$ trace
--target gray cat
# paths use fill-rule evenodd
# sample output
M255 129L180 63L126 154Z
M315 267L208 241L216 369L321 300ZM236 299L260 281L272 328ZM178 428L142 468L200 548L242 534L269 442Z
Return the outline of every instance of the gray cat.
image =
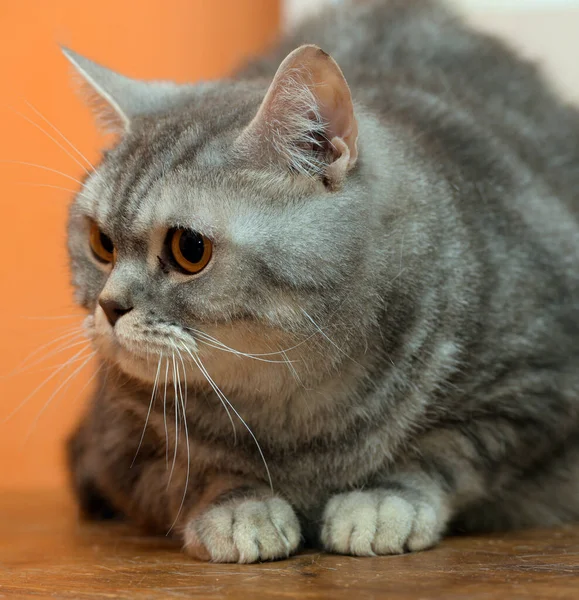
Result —
M271 56L254 63L231 80L184 86L133 81L66 50L66 54L100 99L106 120L121 131L118 142L86 181L70 210L69 244L76 299L87 311L86 327L102 362L99 388L68 448L71 470L83 513L91 517L126 516L150 531L173 533L192 556L209 560L249 562L287 557L304 541L332 552L366 556L421 550L435 545L445 533L558 524L579 518L579 113L556 98L534 69L494 39L469 30L445 8L431 0L370 0L340 5L308 23Z

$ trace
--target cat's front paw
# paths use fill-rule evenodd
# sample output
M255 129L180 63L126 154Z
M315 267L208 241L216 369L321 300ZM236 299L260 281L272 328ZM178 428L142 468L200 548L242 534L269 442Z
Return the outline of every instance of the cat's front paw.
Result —
M416 551L425 549L434 545L439 541L446 523L446 519L439 507L421 497L409 495L386 489L357 491L340 494L331 498L325 508L321 532L321 540L326 550L337 553L365 556L400 554L406 551Z
M285 558L295 552L299 544L301 535L299 522L290 504L278 497L261 499L236 499L213 507L190 521L184 529L185 550L194 557L217 562L229 563L233 562L248 563Z

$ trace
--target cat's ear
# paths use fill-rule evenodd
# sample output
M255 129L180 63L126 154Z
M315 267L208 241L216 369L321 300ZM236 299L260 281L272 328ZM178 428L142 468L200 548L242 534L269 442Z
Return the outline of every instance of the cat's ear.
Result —
M321 177L331 189L339 187L347 173L355 165L358 155L357 144L358 128L349 87L340 68L333 58L315 45L304 45L290 53L281 64L256 115L239 139L241 149L270 160L281 159L290 168L298 172Z
M119 74L92 61L67 48L62 47L62 51L81 77L84 89L87 93L88 102L95 110L99 122L107 128L119 132L128 130L132 119L140 115L156 112L166 106L169 100L179 94L181 86L167 82L151 82L132 79Z

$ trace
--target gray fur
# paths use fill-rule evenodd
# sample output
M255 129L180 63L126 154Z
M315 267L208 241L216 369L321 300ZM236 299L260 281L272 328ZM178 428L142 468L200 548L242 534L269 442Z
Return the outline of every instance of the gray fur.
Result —
M333 551L364 555L427 548L450 530L498 529L562 523L579 518L579 202L579 113L556 98L534 69L495 40L469 30L435 1L367 0L333 9L302 28L271 56L247 67L233 80L182 88L151 114L134 112L128 131L105 157L71 208L69 245L77 300L89 311L88 325L110 375L104 379L70 448L75 482L82 498L87 486L117 509L155 530L166 531L171 525L193 554L215 559L247 561L284 556L295 550L299 533L290 505L299 517L302 535ZM338 61L352 90L360 130L358 162L339 190L329 191L318 178L296 173L268 161L249 161L235 143L257 111L277 66L288 51L305 42L318 44ZM211 266L195 277L163 272L157 260L169 227L193 228L216 240ZM201 358L208 372L254 433L269 467L275 495L285 500L271 499L264 464L254 440L234 414L236 441L229 416L184 347ZM119 250L115 269L100 266L89 256L86 216L97 221ZM101 291L136 307L114 327L121 346L97 329ZM176 451L174 371L187 375L187 419L191 463L188 469L183 423ZM240 352L267 355L268 363L207 347L189 328L201 329ZM223 474L242 480L226 497L216 496L202 512L206 490ZM160 385L134 469L128 469L139 445L157 372ZM174 451L177 465L167 486Z

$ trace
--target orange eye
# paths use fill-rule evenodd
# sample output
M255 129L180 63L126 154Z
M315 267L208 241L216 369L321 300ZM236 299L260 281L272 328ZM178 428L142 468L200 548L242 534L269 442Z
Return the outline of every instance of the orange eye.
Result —
M94 222L92 222L90 228L89 239L92 252L99 261L106 263L110 263L114 261L115 255L115 248L110 238L101 231L98 225Z
M179 266L188 273L193 274L198 273L204 269L210 261L212 254L212 243L208 238L197 232L185 229L174 229L171 235L171 251L173 258Z

